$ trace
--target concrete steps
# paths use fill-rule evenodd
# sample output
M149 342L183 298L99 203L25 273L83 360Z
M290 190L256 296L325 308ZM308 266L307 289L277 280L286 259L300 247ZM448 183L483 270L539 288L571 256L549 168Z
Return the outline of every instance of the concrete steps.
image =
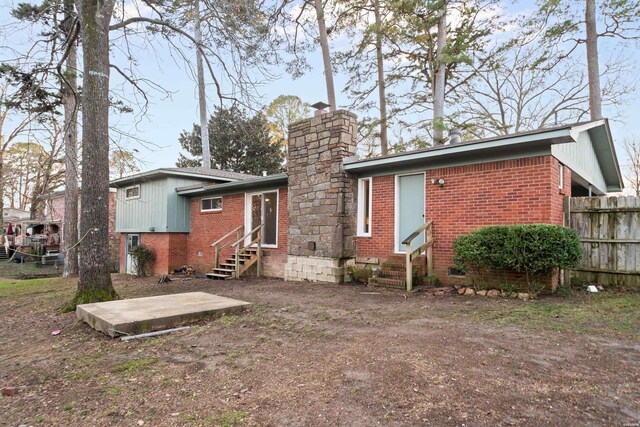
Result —
M0 260L4 260L8 259L8 254L7 254L5 246L1 245L0 246Z

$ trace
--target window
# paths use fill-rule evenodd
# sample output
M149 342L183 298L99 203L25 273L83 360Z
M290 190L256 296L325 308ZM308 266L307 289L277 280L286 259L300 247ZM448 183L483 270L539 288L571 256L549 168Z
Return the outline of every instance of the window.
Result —
M562 164L560 162L559 164L559 170L558 168L559 174L559 188L562 189L564 188L564 169Z
M454 267L449 267L448 270L448 276L457 277L463 277L466 275L465 271L459 269Z
M140 186L138 185L136 186L130 187L125 189L125 198L128 199L136 199L140 197Z
M213 197L215 198L211 198L201 199L201 211L218 211L222 210L222 197Z
M251 194L247 194L247 208L245 220L247 228L253 230L260 224L262 224L262 245L266 247L277 247L278 243L278 206L279 194L277 190L268 192ZM259 236L255 231L247 241L246 244L254 240Z
M359 179L358 184L358 204L357 227L357 235L367 237L371 236L371 228L372 224L371 220L372 200L372 178L365 178L363 179Z

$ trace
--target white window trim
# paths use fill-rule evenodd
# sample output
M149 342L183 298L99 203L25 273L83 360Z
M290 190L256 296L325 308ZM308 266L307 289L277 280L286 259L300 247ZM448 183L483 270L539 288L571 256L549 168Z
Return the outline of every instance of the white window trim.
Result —
M268 190L257 192L249 193L245 193L245 233L249 233L251 230L251 197L255 195L261 195L265 193L269 193L276 192L276 245L262 243L262 248L277 249L279 245L279 208L280 210L279 201L279 189L274 189L272 190ZM251 236L247 236L245 240L245 245L251 244Z
M135 186L126 187L124 191L125 195L125 200L130 200L139 199L140 197L140 185L133 185ZM134 188L138 188L138 194L137 196L129 197L127 195L128 190L129 190Z
M372 237L373 214L372 201L373 185L373 181L372 177L358 179L358 193L357 216L357 237ZM363 190L365 181L369 182L368 204L369 208L369 231L364 233L364 223L366 216L366 212L364 212L364 197L366 197Z
M218 212L223 210L223 197L219 196L215 196L217 197L211 197L201 198L200 201L200 211L203 212ZM214 199L220 199L220 208L210 209L203 209L202 206L202 201L205 200L211 200Z
M563 189L564 187L564 167L562 163L558 163L559 167L559 172L558 170L559 176L559 189Z

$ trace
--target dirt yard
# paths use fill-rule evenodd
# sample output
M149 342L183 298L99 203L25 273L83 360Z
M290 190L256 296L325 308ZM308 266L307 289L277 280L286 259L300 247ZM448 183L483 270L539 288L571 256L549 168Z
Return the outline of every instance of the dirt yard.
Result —
M74 313L61 314L59 310L72 296L75 283L61 279L37 279L26 281L0 281L0 387L17 387L17 395L0 398L1 425L155 426L244 425L276 426L523 425L591 425L640 426L640 294L576 294L565 298L554 297L535 302L456 296L437 297L353 286L283 282L276 280L225 281L192 280L156 285L154 280L114 276L117 291L126 298L200 290L255 303L249 313L201 322L188 331L127 343L102 335L76 320ZM50 334L56 328L63 331L58 337Z

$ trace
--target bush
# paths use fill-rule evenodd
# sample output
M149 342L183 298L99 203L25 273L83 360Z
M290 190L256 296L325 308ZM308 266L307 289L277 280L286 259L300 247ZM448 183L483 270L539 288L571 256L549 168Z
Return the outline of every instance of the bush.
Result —
M368 279L372 277L372 272L370 268L354 266L352 266L348 269L350 274L353 282L360 283L368 283Z
M148 268L155 260L155 256L150 248L146 246L141 244L131 249L128 253L131 255L137 277L146 277Z
M528 288L532 292L532 277L538 275L549 276L555 268L572 268L576 266L581 258L582 252L580 241L575 231L561 226L542 224L528 224L524 225L494 226L483 228L458 238L454 242L454 261L457 268L467 271L476 270L480 275L484 271L490 270L497 271L512 271L525 274Z

